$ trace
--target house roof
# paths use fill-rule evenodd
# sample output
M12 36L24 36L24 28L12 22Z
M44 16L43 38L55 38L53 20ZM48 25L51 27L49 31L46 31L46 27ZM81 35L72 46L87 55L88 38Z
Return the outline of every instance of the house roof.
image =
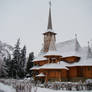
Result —
M64 66L60 65L62 64L53 63L49 63L51 64L46 64L40 67L40 69L67 69L68 71L68 68Z
M31 70L39 70L40 67L38 66L33 66L33 67L29 69Z
M49 56L53 55L57 56L61 56L61 53L58 51L49 51L43 56L47 56L51 55Z
M87 47L81 47L77 39L76 38L74 39L62 42L56 44L56 50L50 50L45 54L38 58L36 59L40 61L41 60L45 60L47 59L43 56L50 55L60 55L64 57L66 57L69 56L67 57L72 56L77 56L81 58L79 61L80 62L71 63L73 64L68 64L66 63L65 67L66 65L71 66L92 66L92 52L90 46L89 48L89 44ZM77 45L77 50L76 47L76 43ZM48 66L50 66L49 64Z
M71 40L69 40L62 42L56 44L56 48L60 53L61 51L62 56L67 56L72 55L70 56L74 55L78 55L79 57L78 53L81 49L81 47L77 39L75 38Z
M48 59L42 56L38 56L40 57L36 57L33 61L33 62L37 61L41 61L46 60Z
M37 75L35 76L37 77L44 77L46 76L42 73L41 73Z

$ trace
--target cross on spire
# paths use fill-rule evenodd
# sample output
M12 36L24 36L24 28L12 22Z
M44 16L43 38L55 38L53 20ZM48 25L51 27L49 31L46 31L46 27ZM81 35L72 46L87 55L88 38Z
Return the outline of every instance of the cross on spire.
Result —
M89 40L88 42L88 47L89 45Z
M50 9L51 7L51 0L49 3Z
M90 44L88 40L88 51L87 58L92 58L92 54L91 49L89 44Z
M75 38L77 39L77 34L75 34Z

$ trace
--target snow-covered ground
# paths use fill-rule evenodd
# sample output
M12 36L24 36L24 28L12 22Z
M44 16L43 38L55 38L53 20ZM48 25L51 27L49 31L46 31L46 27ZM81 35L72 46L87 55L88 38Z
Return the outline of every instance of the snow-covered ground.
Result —
M40 82L38 83L34 83L30 78L26 78L23 80L9 79L0 79L0 92L48 92L48 91L51 92L92 92L92 85L90 83L91 83L92 80L89 79L89 80L88 80L84 83L80 82L82 81L78 82L50 82L47 84L40 84ZM88 83L90 84L89 86ZM8 86L11 85L13 86ZM89 83L89 82L89 81L91 82ZM15 90L16 88L16 91ZM70 91L71 90L73 91ZM77 90L79 91L76 91Z
M5 85L1 83L0 84L0 92L16 92L14 88L13 90L13 87L6 85Z
M85 91L87 90L83 91L85 90L81 91L73 91L59 90L55 90L47 88L35 87L36 86L32 87L32 91L30 87L30 91L27 87L27 89L23 91L23 90L17 92L92 92L92 90L90 91ZM12 87L4 84L0 83L0 92L16 92Z
M55 90L46 88L42 88L38 87L37 88L37 91L35 91L36 89L36 88L31 90L33 91L32 92L92 92L92 91L71 91L59 90Z

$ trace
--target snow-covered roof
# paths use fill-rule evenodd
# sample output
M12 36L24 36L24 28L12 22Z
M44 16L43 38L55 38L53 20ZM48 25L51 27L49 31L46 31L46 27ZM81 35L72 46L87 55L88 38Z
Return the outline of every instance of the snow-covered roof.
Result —
M56 48L59 52L61 52L62 56L74 56L74 55L76 56L77 55L79 56L79 54L80 52L79 51L81 50L81 47L78 41L76 38L74 39L62 42L56 44ZM78 53L79 52L79 53Z
M40 57L36 57L33 61L33 62L38 61L46 60L48 59L42 56L38 56Z
M70 51L68 52L62 52L62 56L65 57L73 56L77 56L80 57L81 55L81 53L79 52L74 51Z
M60 61L60 63L61 65L66 67L79 66L92 66L92 57L89 58L87 57L88 53L87 54L88 47L83 47L85 48L81 48L83 49L79 52L81 53L74 53L76 57L78 55L82 58L78 61L80 62L68 63L64 61ZM70 53L69 51L70 55L73 55ZM68 52L67 51L67 53L68 53ZM65 52L65 54L66 54L66 53Z
M57 55L65 57L70 56L81 56L82 49L77 39L76 38L74 39L62 42L56 44L56 50L51 50L51 46L50 45L50 50L43 56L53 55Z
M35 76L37 77L42 77L46 76L42 73L41 73L37 75Z
M73 56L77 56L81 58L80 59L79 62L71 63L73 64L66 63L62 61L61 63L63 63L60 65L66 64L65 67L66 65L71 67L72 66L92 66L92 53L91 49L89 45L86 47L81 47L77 39L76 38L74 39L62 42L56 44L56 50L51 50L51 49L45 54L42 56L44 58L43 56L44 56L48 55L46 56L51 55L59 55L65 57ZM51 66L51 67L53 66L49 65L47 66ZM58 65L57 66L58 68Z
M81 59L80 61L69 65L69 67L76 66L92 66L92 58L88 58L90 59Z
M55 50L56 51L48 51L44 56L54 55L58 56L61 56L61 53L59 51Z
M71 64L64 61L61 61L56 63L62 65L60 66L65 66L65 67L70 65Z
M38 66L33 66L33 67L29 69L31 70L39 70L40 67Z
M72 63L68 63L64 61L60 61L60 64L63 66L67 67L80 66L92 66L92 58L88 58L90 59L82 59L78 62Z
M49 63L51 64L46 64L40 67L40 69L69 69L67 68L66 67L61 65L62 64L53 63Z
M56 44L56 49L63 52L70 51L70 49L74 49L75 47L74 48L75 39L71 39L73 40L69 40L62 42Z

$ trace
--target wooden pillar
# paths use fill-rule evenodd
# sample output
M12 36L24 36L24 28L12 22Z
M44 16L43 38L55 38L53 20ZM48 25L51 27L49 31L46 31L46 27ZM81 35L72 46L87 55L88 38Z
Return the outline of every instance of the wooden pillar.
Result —
M50 63L50 58L48 58L48 63Z
M59 81L61 81L61 73L59 69Z
M46 72L45 82L47 83L48 81L48 73Z

